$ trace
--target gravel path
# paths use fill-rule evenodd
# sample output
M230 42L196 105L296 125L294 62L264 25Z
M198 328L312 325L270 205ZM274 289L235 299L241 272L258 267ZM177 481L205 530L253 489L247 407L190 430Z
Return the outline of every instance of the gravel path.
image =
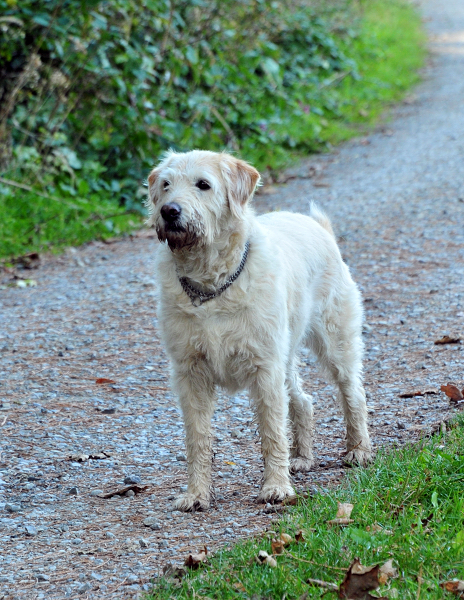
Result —
M172 497L187 484L181 419L167 381L167 362L157 338L152 265L157 243L151 231L108 245L96 242L58 257L43 258L35 269L0 274L6 284L16 275L36 280L37 287L0 289L0 428L0 598L122 598L137 595L169 560L175 562L205 543L210 549L263 530L273 516L254 502L262 471L258 441L246 395L222 397L215 415L214 506L207 514L185 515L171 510ZM346 259L363 290L366 312L366 382L372 436L376 447L413 440L455 412L439 386L450 381L464 387L463 344L433 345L443 334L464 336L464 108L464 5L461 0L424 0L422 4L432 35L433 60L424 82L409 100L395 109L389 123L364 139L357 139L331 154L310 160L288 174L296 176L288 184L268 189L255 200L259 212L278 208L305 211L308 199L315 199L331 215ZM301 368L307 389L315 396L317 425L316 450L318 464L312 473L294 478L297 489L333 484L342 476L343 427L332 389L316 371L311 357L303 354ZM104 499L101 494L136 484L127 495ZM432 390L436 393L402 399L398 394L411 390Z

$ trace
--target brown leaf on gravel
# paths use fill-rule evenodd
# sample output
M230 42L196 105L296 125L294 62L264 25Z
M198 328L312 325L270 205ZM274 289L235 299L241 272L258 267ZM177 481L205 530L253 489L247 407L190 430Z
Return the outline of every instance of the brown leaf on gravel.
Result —
M184 565L191 569L196 569L206 560L208 551L205 545L203 549L200 553L194 554L190 553L186 559Z
M97 460L102 460L111 457L111 454L105 451L98 453L93 453L89 455L90 459Z
M401 398L410 398L418 396L433 395L438 394L438 391L435 389L425 389L424 391L420 390L411 391L407 391L399 394L400 399Z
M115 496L122 496L130 490L137 494L144 492L150 486L141 486L134 484L132 484L119 489L117 489L107 493L99 495L98 497L103 499L107 499L111 498Z
M168 563L162 568L162 573L164 577L171 577L179 579L181 579L186 575L187 571L182 567L178 567L172 564L172 563Z
M102 460L110 457L112 454L105 452L98 453L94 453L87 455L88 454L79 453L73 454L68 457L68 460L75 462L84 462L90 459L95 460Z
M457 402L464 399L463 393L456 386L452 384L448 384L446 385L442 385L440 389L450 398L451 402Z
M102 414L115 414L117 411L118 410L114 407L108 407L106 408L96 408L95 410L101 413Z
M357 557L350 566L340 586L338 593L339 598L344 598L350 600L374 600L377 599L368 592L379 588L379 565L368 567L363 566ZM385 597L381 600L387 600Z
M115 384L116 382L114 380L106 378L97 378L95 382L97 384Z
M464 592L464 581L460 580L451 580L440 584L440 588L441 587L447 591L451 592L455 594L459 594L462 598L463 594L461 593Z
M30 253L13 259L14 264L18 265L25 269L33 269L38 267L40 262L40 255L36 252L32 252Z
M67 460L69 460L75 462L84 462L88 460L89 459L89 455L83 454L77 453L79 454L73 454L69 456Z
M451 337L447 335L438 340L435 340L434 344L437 345L452 344L456 344L461 342L461 338L457 337Z
M423 392L419 390L414 391L413 389L413 391L409 391L401 393L399 395L400 398L410 398L423 395Z

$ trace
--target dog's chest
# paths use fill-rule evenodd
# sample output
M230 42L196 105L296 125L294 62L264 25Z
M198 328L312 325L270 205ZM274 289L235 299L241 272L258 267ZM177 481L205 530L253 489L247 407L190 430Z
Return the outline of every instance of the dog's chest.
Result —
M205 361L216 383L233 391L247 386L251 377L256 370L256 361L257 355L253 342L254 337L246 324L247 320L243 315L233 315L211 311L204 311L187 319L188 325L184 330L185 340L185 345L196 359L200 358Z

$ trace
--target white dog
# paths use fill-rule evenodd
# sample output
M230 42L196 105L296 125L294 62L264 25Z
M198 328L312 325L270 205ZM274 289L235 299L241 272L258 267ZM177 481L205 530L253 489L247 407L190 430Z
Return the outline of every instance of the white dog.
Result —
M159 318L162 336L172 363L172 381L180 400L186 433L189 490L177 499L176 507L181 510L207 509L210 502L211 470L211 421L215 403L215 385L233 392L247 388L252 399L260 432L265 469L259 501L278 501L293 493L288 471L308 471L313 463L312 445L313 413L311 398L303 392L298 372L298 350L305 344L310 347L338 387L347 427L347 461L364 464L371 456L364 391L362 384L362 309L359 291L341 257L328 218L312 206L311 216L279 212L256 217L249 205L259 179L259 173L250 165L227 154L193 150L184 154L169 152L148 177L151 220L162 244L157 253L157 268L159 284ZM293 430L293 445L290 453L287 437L287 417Z

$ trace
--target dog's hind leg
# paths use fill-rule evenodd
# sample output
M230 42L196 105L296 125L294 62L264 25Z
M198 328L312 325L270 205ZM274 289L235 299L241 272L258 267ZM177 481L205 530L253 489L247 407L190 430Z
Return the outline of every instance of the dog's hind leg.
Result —
M188 472L188 485L187 492L178 497L175 503L175 508L184 511L206 510L209 506L210 498L212 449L211 422L215 404L216 396L214 383L205 362L197 359L191 363L189 368L174 369L173 383L178 394L184 422L186 437Z
M254 402L254 406L259 428L264 464L264 470L263 485L258 497L258 501L271 502L280 501L294 492L289 479L289 451L286 433L286 426L288 410L288 399L284 383L283 369L279 372L261 368L256 375L256 379L250 390Z
M345 296L338 297L322 314L319 321L313 324L313 329L308 340L309 344L317 356L320 363L331 376L339 390L339 398L344 414L347 436L347 453L344 461L351 463L366 464L371 458L371 445L367 425L367 409L364 389L362 383L362 361L363 345L361 337L362 310L360 304L359 294L354 285Z
M287 376L286 384L288 389L290 401L289 404L289 414L292 427L293 437L293 444L291 449L290 468L291 472L305 471L309 471L313 464L313 409L311 396L304 393L302 389L302 383L298 374L295 360Z

